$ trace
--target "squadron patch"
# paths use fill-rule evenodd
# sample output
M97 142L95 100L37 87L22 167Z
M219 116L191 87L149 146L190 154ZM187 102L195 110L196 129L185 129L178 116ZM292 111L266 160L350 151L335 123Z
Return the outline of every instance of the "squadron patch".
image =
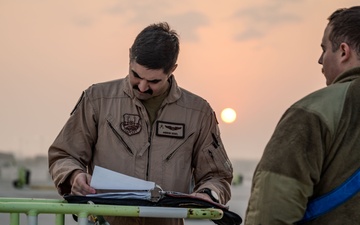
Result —
M141 122L140 124L141 119L139 115L131 114L124 114L123 117L123 122L120 123L121 130L125 133L130 136L136 134L138 134L141 130Z
M184 138L185 134L185 124L174 123L161 121L157 121L156 134L156 135L161 136L171 137L178 138Z

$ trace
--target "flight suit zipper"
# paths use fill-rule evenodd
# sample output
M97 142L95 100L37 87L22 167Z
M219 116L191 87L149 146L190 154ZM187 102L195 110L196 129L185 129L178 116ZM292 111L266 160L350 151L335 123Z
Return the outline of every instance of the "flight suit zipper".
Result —
M138 106L137 109L139 114L143 114L143 118L145 119L145 124L146 124L149 135L148 138L147 157L147 163L146 168L145 179L147 180L149 179L150 163L150 154L151 142L152 130L151 132L152 127L151 125L149 129L150 120L146 110L144 107L145 106ZM143 113L141 112L145 112L145 114Z
M186 139L187 140L183 140L185 141L173 151L164 159L167 161L169 161L177 151L179 148L180 150L180 147L184 145L191 136L192 138L192 136L194 133L190 134Z
M148 154L147 166L146 173L146 179L147 181L149 177L150 161L150 155L151 139L151 132L150 135L148 139L149 146L148 147L148 152L147 150Z
M112 130L116 136L123 144L126 148L127 151L132 155L134 155L133 151L130 148L126 143L121 136L108 120L107 121L107 122L109 126Z

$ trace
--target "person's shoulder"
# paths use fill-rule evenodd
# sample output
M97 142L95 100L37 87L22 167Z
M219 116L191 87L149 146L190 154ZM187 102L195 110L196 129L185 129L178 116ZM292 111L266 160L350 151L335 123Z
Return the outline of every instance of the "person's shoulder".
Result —
M339 122L344 108L345 100L347 95L347 91L350 85L350 81L345 83L337 83L321 89L310 94L306 96L291 106L291 109L298 110L303 110L307 112L317 116L324 122L325 122L331 131L335 131L337 126Z
M107 81L101 82L93 84L88 88L92 89L91 88L96 90L99 89L99 90L109 88L120 85L124 82L125 78L120 78L122 79L118 79Z
M301 99L295 103L294 103L293 107L301 107L310 109L314 110L323 108L324 107L328 108L328 107L340 104L343 104L346 96L347 91L350 85L350 82L346 82L344 83L336 83L318 90L311 93Z
M186 89L182 88L180 88L182 93L178 103L179 104L183 105L185 107L191 108L203 111L207 111L212 108L211 107L207 100L202 97L201 96L190 91Z
M125 78L120 78L122 79L117 79L93 84L85 91L93 98L100 98L108 96L108 97L121 95L123 93L122 89L123 90L125 83Z

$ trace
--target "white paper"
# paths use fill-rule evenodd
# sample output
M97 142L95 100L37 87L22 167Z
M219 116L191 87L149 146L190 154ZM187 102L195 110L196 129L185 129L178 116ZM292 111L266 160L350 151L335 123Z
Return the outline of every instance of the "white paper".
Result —
M136 199L147 200L151 200L151 192L149 191L141 191L135 192L137 191L130 192L126 192L126 191L124 192L118 192L114 193L110 192L111 193L90 194L86 195L88 197L98 197L102 198L119 199Z
M90 185L92 187L95 189L112 190L130 190L137 191L150 190L154 189L156 184L153 182L140 179L122 174L99 166L95 166Z

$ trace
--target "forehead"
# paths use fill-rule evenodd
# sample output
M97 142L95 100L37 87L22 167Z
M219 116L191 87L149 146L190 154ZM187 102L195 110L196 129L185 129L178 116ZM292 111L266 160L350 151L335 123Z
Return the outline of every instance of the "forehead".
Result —
M130 64L130 70L136 73L137 73L138 76L144 79L151 80L158 79L162 79L166 78L166 74L163 71L163 69L149 69L139 64L134 61L131 61Z
M322 39L322 43L324 44L330 42L329 36L332 30L332 26L330 25L326 26L326 27L324 31L324 34Z

